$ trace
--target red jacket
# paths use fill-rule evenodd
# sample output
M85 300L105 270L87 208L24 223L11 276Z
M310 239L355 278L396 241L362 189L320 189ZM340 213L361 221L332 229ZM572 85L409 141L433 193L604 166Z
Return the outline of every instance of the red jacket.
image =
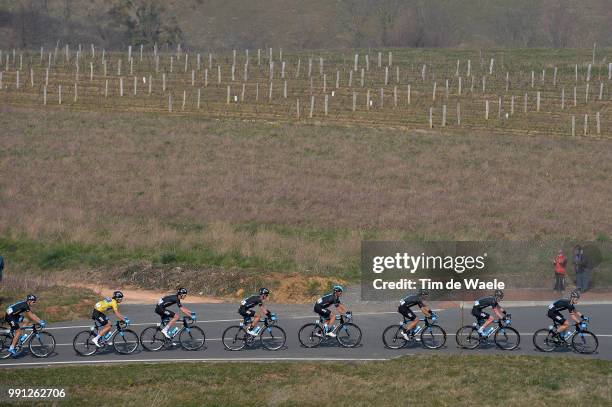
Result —
M560 254L555 257L554 263L555 269L555 273L561 274L565 274L566 272L567 259L565 255L561 254Z

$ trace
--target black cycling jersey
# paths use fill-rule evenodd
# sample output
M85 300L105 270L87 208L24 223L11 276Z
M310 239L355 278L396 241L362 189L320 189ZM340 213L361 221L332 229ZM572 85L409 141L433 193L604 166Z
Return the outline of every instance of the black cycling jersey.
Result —
M409 308L418 305L420 309L421 308L424 307L424 303L422 301L420 296L418 295L410 295L400 300L400 306L404 306Z
M499 304L497 300L494 296L490 296L488 297L484 297L475 301L473 309L474 308L479 310L483 310L485 308L490 307L494 308L498 306L499 306Z
M572 304L570 300L566 299L559 299L549 305L549 310L554 312L558 312L562 311L567 310L572 313L575 309L575 306Z
M181 309L182 305L180 299L178 295L167 295L169 296L162 297L158 302L157 306L164 309L175 304Z
M242 300L241 303L241 307L244 307L245 309L249 309L259 305L260 306L264 305L263 304L261 298L259 295L254 295L249 297Z
M318 299L316 303L317 304L321 307L325 309L329 307L329 306L333 304L337 307L337 306L342 303L340 301L340 297L336 296L332 293L330 293Z
M26 301L22 301L11 305L6 309L6 314L10 316L18 316L23 313L28 312L30 312L30 308Z

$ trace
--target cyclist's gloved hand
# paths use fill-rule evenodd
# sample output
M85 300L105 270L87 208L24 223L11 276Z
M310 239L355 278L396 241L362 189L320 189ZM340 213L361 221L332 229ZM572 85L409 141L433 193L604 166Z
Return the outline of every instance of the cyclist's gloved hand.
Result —
M352 316L352 311L346 311L345 315L349 318L353 317Z
M191 312L191 318L194 322L196 319L196 314L195 312Z
M128 325L130 324L130 320L128 318L124 318L124 322L127 326Z
M272 315L271 311L267 310L266 312L266 316L269 317L273 316Z
M274 314L270 314L270 318L272 321L276 321L278 319L276 315Z
M40 320L40 323L39 323L42 328L44 328L46 325L46 321L42 320Z

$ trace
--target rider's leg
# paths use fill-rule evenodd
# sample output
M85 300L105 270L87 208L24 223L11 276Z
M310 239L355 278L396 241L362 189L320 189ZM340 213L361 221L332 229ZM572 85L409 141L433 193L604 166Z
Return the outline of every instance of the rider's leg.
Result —
M254 329L258 324L260 320L260 316L259 313L256 313L253 317L253 318L250 325L251 325L250 329Z
M10 347L13 348L14 348L17 343L17 342L19 339L19 338L23 332L21 329L16 329L14 332L13 338Z
M332 327L334 324L336 316L334 312L330 309L329 311L330 311L327 318L328 318L326 322L327 328L328 328L327 331L331 331Z
M92 318L95 322L97 326L99 326L97 335L93 338L93 342L96 346L100 346L98 342L102 336L109 332L111 328L108 319L106 315L96 310L94 310L92 314Z
M98 332L98 334L97 339L98 339L103 336L110 331L111 327L109 323L106 323Z
M557 326L557 333L561 334L563 332L567 330L569 326L569 323L566 319L562 324Z
M162 333L168 333L169 329L171 329L178 320L179 319L179 315L175 313L173 313L169 315L166 315L171 317L170 319L166 325L162 330Z
M489 324L491 324L494 320L493 316L491 316L489 315L485 322L483 324L478 330L478 332L482 334Z

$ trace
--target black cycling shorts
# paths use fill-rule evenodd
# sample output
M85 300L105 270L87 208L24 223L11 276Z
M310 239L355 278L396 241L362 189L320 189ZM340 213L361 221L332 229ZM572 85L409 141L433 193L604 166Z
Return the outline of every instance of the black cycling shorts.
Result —
M156 306L155 311L155 313L159 315L161 317L162 321L172 319L175 315L176 314L172 311L158 306Z
M405 305L400 305L398 308L398 312L405 317L405 318L411 320L409 321L413 321L417 318L416 317L415 313L409 307Z
M242 306L239 309L238 313L247 321L254 317L256 313L253 309L247 309L246 307Z
M490 316L491 315L487 313L482 310L475 307L473 307L471 312L474 317L479 320L487 320Z
M556 323L560 325L564 324L566 321L566 320L561 313L557 311L549 310L547 314L547 316L553 320Z
M315 312L320 315L323 319L327 320L331 319L330 318L331 311L329 309L325 308L323 308L320 304L316 303L314 307L314 312Z
M107 316L103 313L95 309L94 309L92 313L92 314L91 318L100 324L100 326L104 326L108 324L109 320Z
M15 331L20 329L19 322L23 321L24 317L22 316L17 316L6 314L5 315L5 321L9 324L11 331Z

